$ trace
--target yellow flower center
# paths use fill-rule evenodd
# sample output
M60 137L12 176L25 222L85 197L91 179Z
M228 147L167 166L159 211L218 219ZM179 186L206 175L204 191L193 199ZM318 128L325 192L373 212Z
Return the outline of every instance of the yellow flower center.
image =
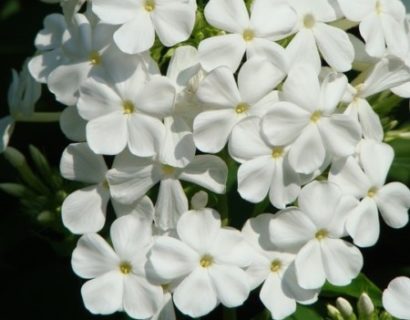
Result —
M317 111L313 112L310 118L310 121L313 123L317 123L320 119L322 115L322 112L320 111Z
M382 5L380 1L377 1L375 7L376 14L378 15L382 14L383 9Z
M200 266L204 268L206 268L210 267L213 263L214 261L212 256L208 255L204 255L200 260Z
M103 188L105 189L109 189L109 184L107 180L105 179L102 184Z
M90 63L94 66L102 64L101 63L101 59L102 61L100 54L96 51L94 51L90 53L89 58Z
M249 29L245 29L243 33L243 39L247 42L249 42L253 40L255 35L253 30Z
M175 168L169 165L162 165L162 169L161 167L163 173L166 175L171 175L175 172Z
M315 237L319 241L324 239L328 237L329 233L328 231L324 229L320 229L320 230L316 232Z
M246 103L241 103L236 106L235 111L237 114L241 114L245 112L249 109L250 106Z
M153 0L146 0L145 3L144 7L147 12L152 12L155 8L155 1Z
M281 158L283 156L284 150L282 147L275 147L274 149L273 147L272 154L272 158L275 159Z
M132 271L132 267L130 263L126 262L122 262L119 267L120 270L122 274L127 275Z
M367 195L368 197L372 198L377 195L378 189L375 187L373 187L369 189Z
M162 284L161 286L163 290L164 294L165 293L171 292L171 289L170 284Z
M280 260L276 259L273 262L272 260L270 271L271 269L271 272L275 273L279 271L282 267L282 262Z
M123 113L127 115L131 114L135 111L135 107L134 103L128 100L124 100L122 105L123 107Z
M311 14L306 14L303 19L303 23L304 27L309 29L313 28L316 22L315 17Z

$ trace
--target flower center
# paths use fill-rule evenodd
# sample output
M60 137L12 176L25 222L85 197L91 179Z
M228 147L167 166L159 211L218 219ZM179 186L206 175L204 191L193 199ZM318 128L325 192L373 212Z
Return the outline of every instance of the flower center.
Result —
M206 268L210 267L213 263L214 261L212 256L208 255L204 255L200 260L200 266L204 268Z
M105 179L102 183L103 188L108 190L109 188L109 184L107 179Z
M272 154L272 158L275 159L281 158L283 156L284 150L282 147L275 147L274 149L273 147Z
M171 292L171 288L170 284L162 284L161 286L163 290L164 293L168 293Z
M320 111L317 111L313 112L310 118L310 121L313 123L317 123L320 119L322 115L322 112Z
M372 198L377 195L378 189L375 187L373 187L369 189L367 195L368 197Z
M129 100L125 100L122 105L123 107L123 113L127 115L131 114L135 111L135 107L134 103Z
M250 106L246 103L240 103L236 106L235 111L237 114L241 114L245 112L249 109Z
M375 7L376 14L378 15L382 14L383 9L382 5L380 1L377 1Z
M162 165L162 172L166 175L170 175L174 174L175 170L175 168L169 165Z
M102 64L101 63L101 58L100 54L96 51L94 51L90 53L89 58L90 63L94 66Z
M316 232L315 237L319 241L324 239L328 237L329 233L328 231L324 229L320 229L320 230Z
M243 39L247 42L249 42L253 40L255 35L253 30L249 29L245 29L243 33Z
M148 12L152 12L155 8L155 1L153 0L146 0L144 6L145 10Z
M272 260L270 271L271 269L271 272L275 273L279 271L282 267L282 262L280 260L276 259L273 262Z
M126 262L122 262L119 267L120 270L122 274L127 275L132 271L132 267L130 263Z
M308 14L304 16L303 20L303 24L305 28L309 29L313 28L316 22L315 18L312 14Z

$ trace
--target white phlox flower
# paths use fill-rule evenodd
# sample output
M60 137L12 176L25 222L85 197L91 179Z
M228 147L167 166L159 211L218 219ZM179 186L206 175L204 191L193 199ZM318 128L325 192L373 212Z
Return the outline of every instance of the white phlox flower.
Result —
M354 87L349 85L347 89L348 93L344 96L344 101L349 103L345 113L358 120L361 126L364 138L376 140L382 142L384 134L380 118L366 99L373 95L392 88L409 81L410 79L410 69L401 60L391 57L387 57L382 59L368 71L368 75L361 83L357 83Z
M195 155L195 147L181 136L176 144L164 143L157 156L148 158L135 157L126 151L116 157L112 168L108 173L107 177L112 195L120 203L128 204L143 196L155 185L160 182L159 191L155 207L155 221L157 226L164 230L174 228L181 214L188 210L188 200L179 180L184 180L201 186L216 193L224 193L227 176L227 167L224 161L214 155ZM173 162L179 166L169 165L170 154L177 155L179 151L190 157L181 162ZM174 135L169 129L167 135ZM170 140L165 137L164 141ZM173 151L171 146L175 146Z
M288 152L290 147L276 146L271 145L261 134L260 117L248 117L240 122L234 127L229 144L229 153L231 157L241 163L238 172L238 191L242 198L254 203L262 202L269 193L270 202L277 208L283 209L288 204L294 201L299 193L302 182L298 174L290 167L288 159Z
M290 166L297 172L309 174L322 166L325 162L327 155L334 157L347 156L354 153L355 149L361 137L361 130L358 122L347 115L337 113L337 107L345 92L347 84L347 79L343 74L329 73L321 84L315 71L310 65L299 65L291 70L283 86L283 101L273 105L268 113L262 118L262 131L268 142L276 146L285 146L292 143L288 154Z
M297 282L295 270L293 262L295 257L295 254L283 252L270 241L269 236L269 225L274 216L270 214L262 214L257 217L249 219L245 224L242 230L242 233L246 241L251 245L254 250L254 256L252 264L245 270L251 280L251 289L255 288L262 284L259 296L262 302L272 315L272 319L283 319L292 314L296 311L297 302L304 304L311 304L317 300L319 290L307 290L300 287Z
M81 288L82 298L87 309L94 314L111 314L117 311L125 311L130 317L138 319L147 319L154 315L162 305L164 298L161 286L148 282L146 275L146 255L152 244L153 239L151 227L152 221L137 218L133 214L118 218L112 225L110 235L113 248L98 234L90 233L81 237L72 255L72 266L75 273L81 277L89 280Z
M63 10L64 15L68 21L69 20L75 15L73 14L77 13L79 11L87 0L40 0L43 2L53 4L60 4Z
M232 72L235 72L239 66L246 52L247 59L256 55L265 57L275 62L278 69L283 71L287 71L287 62L283 48L273 41L283 39L291 31L296 21L296 17L295 13L285 1L256 0L252 2L250 17L245 4L244 0L210 0L205 7L204 13L208 23L215 27L227 32L227 34L205 39L199 44L199 56L201 64L207 72L219 66L226 66L230 68Z
M333 183L315 181L302 188L298 200L299 208L289 208L280 212L270 224L270 238L273 243L287 252L296 252L295 265L298 284L303 288L308 289L320 288L326 280L334 285L341 286L348 285L353 279L357 277L363 265L363 258L360 250L347 241L340 239L347 235L344 227L347 216L357 205L358 201L352 196L343 196L341 189Z
M92 10L100 18L102 22L113 25L120 25L119 29L114 34L113 40L119 48L124 52L130 54L140 53L150 49L153 46L156 34L161 42L166 46L172 46L189 38L195 23L196 1L192 0L130 0L122 1L121 4L108 0L93 0Z
M410 303L409 305L410 297L410 278L402 276L394 279L390 282L388 286L383 292L382 300L383 302L383 306L390 314L399 319L408 320L410 319Z
M69 106L64 109L61 114L59 124L61 130L67 138L73 141L80 142L86 141L86 127L87 121L82 118L79 114L77 106Z
M99 154L114 155L124 150L127 146L131 152L142 157L154 155L161 141L165 135L165 127L162 122L163 118L171 115L174 109L175 89L172 83L165 77L157 76L150 78L145 64L141 61L131 75L124 74L121 69L111 73L110 80L97 79L89 78L80 90L80 97L78 103L79 115L88 121L86 128L87 141L93 151Z
M410 98L410 81L408 81L394 88L392 88L392 92L397 95L403 98ZM405 64L409 69L410 67L410 31L407 32L408 51L406 55L404 56L403 60ZM410 30L410 18L408 15L406 20L407 26L407 30Z
M408 212L410 205L410 191L404 184L397 182L393 182L385 184L387 175L394 157L394 153L393 148L386 144L377 142L370 140L361 141L359 157L358 161L352 157L336 161L332 166L328 179L341 187L344 193L353 195L362 201L346 220L346 230L353 239L355 244L362 247L366 247L374 245L378 241L380 230L378 212L379 210L384 220L390 227L397 228L402 228L407 224L409 219Z
M179 239L163 236L156 238L149 255L148 265L152 268L154 274L160 279L171 281L176 279L180 280L173 293L173 300L177 308L183 313L195 318L202 316L210 312L220 303L228 307L240 306L248 297L250 290L248 276L242 268L247 267L251 262L252 257L249 246L245 242L240 232L236 230L221 228L221 220L219 214L214 210L205 208L201 210L188 211L182 215L177 224L177 231Z
M41 95L41 84L35 81L30 74L28 70L27 63L25 63L20 73L13 69L12 72L12 80L9 87L7 95L7 99L9 110L9 115L0 118L0 153L2 153L8 146L16 121L22 120L30 118L34 111L35 105Z
M204 152L216 153L223 149L229 138L233 127L241 120L251 115L263 116L270 108L273 101L277 101L277 93L273 91L275 87L283 78L283 74L277 72L275 67L267 60L254 58L247 61L240 70L238 75L237 84L231 70L224 66L214 69L200 84L197 94L199 100L203 105L204 111L199 114L194 120L193 126L195 143L198 149Z
M401 57L407 53L408 47L406 32L404 23L406 10L403 4L400 0L338 0L341 9L346 17L350 20L360 22L359 28L360 32L366 43L366 51L372 56L380 58L387 52L395 55Z
M102 156L94 154L90 149L86 143L71 144L64 150L60 164L60 171L63 177L70 180L79 181L90 185L74 192L67 196L62 205L62 220L65 227L75 234L81 234L100 231L103 227L105 223L107 205L110 198L110 191L106 176L108 169ZM153 218L153 205L148 197L142 197L134 202L126 206L113 202L116 212L118 216L135 211L142 212L142 216L149 220Z
M329 0L287 0L296 11L298 16L298 23L294 29L295 35L285 50L290 65L301 63L309 64L319 73L321 65L320 55L333 68L337 71L342 72L348 71L352 68L352 64L354 57L354 48L348 37L347 33L343 30L327 24L340 18L337 11L331 4Z

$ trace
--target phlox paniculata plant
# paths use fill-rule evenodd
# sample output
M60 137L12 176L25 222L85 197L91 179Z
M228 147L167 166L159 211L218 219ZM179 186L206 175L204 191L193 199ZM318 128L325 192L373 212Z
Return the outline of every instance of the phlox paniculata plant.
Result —
M121 310L134 319L171 320L182 314L195 318L207 315L220 305L231 309L243 305L254 289L267 311L266 318L283 319L295 313L299 305L310 305L321 299L322 286L346 287L359 276L365 262L360 248L376 245L380 234L380 217L390 228L404 228L409 221L410 191L405 184L386 179L395 155L388 141L409 136L408 129L395 128L386 117L392 109L389 101L410 98L410 27L403 4L398 0L117 0L60 0L62 11L45 17L44 26L35 39L36 54L28 60L20 74L14 72L9 94L10 116L0 120L1 150L6 150L15 121L59 121L62 131L72 142L63 152L60 164L61 175L66 179L82 183L82 187L67 194L61 205L62 224L72 233L80 237L71 257L74 273L85 280L81 292L85 307L93 314L110 314ZM410 281L404 277L393 281L383 295L384 306L393 316L410 320ZM66 107L61 114L36 113L34 107L40 96L41 83ZM350 305L339 298L336 307L328 306L331 319L353 319ZM368 295L359 299L359 312L369 317L376 311ZM232 199L240 199L255 208L240 214ZM223 318L232 319L232 311Z

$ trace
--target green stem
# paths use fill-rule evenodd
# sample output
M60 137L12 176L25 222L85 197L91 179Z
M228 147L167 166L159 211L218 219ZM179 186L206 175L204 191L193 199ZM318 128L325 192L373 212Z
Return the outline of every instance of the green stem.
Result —
M237 320L236 309L232 308L225 308L224 306L223 311L223 320Z
M16 118L16 121L20 122L39 123L43 123L58 122L60 118L61 114L61 112L36 112L38 113L34 113L29 116L18 115Z

